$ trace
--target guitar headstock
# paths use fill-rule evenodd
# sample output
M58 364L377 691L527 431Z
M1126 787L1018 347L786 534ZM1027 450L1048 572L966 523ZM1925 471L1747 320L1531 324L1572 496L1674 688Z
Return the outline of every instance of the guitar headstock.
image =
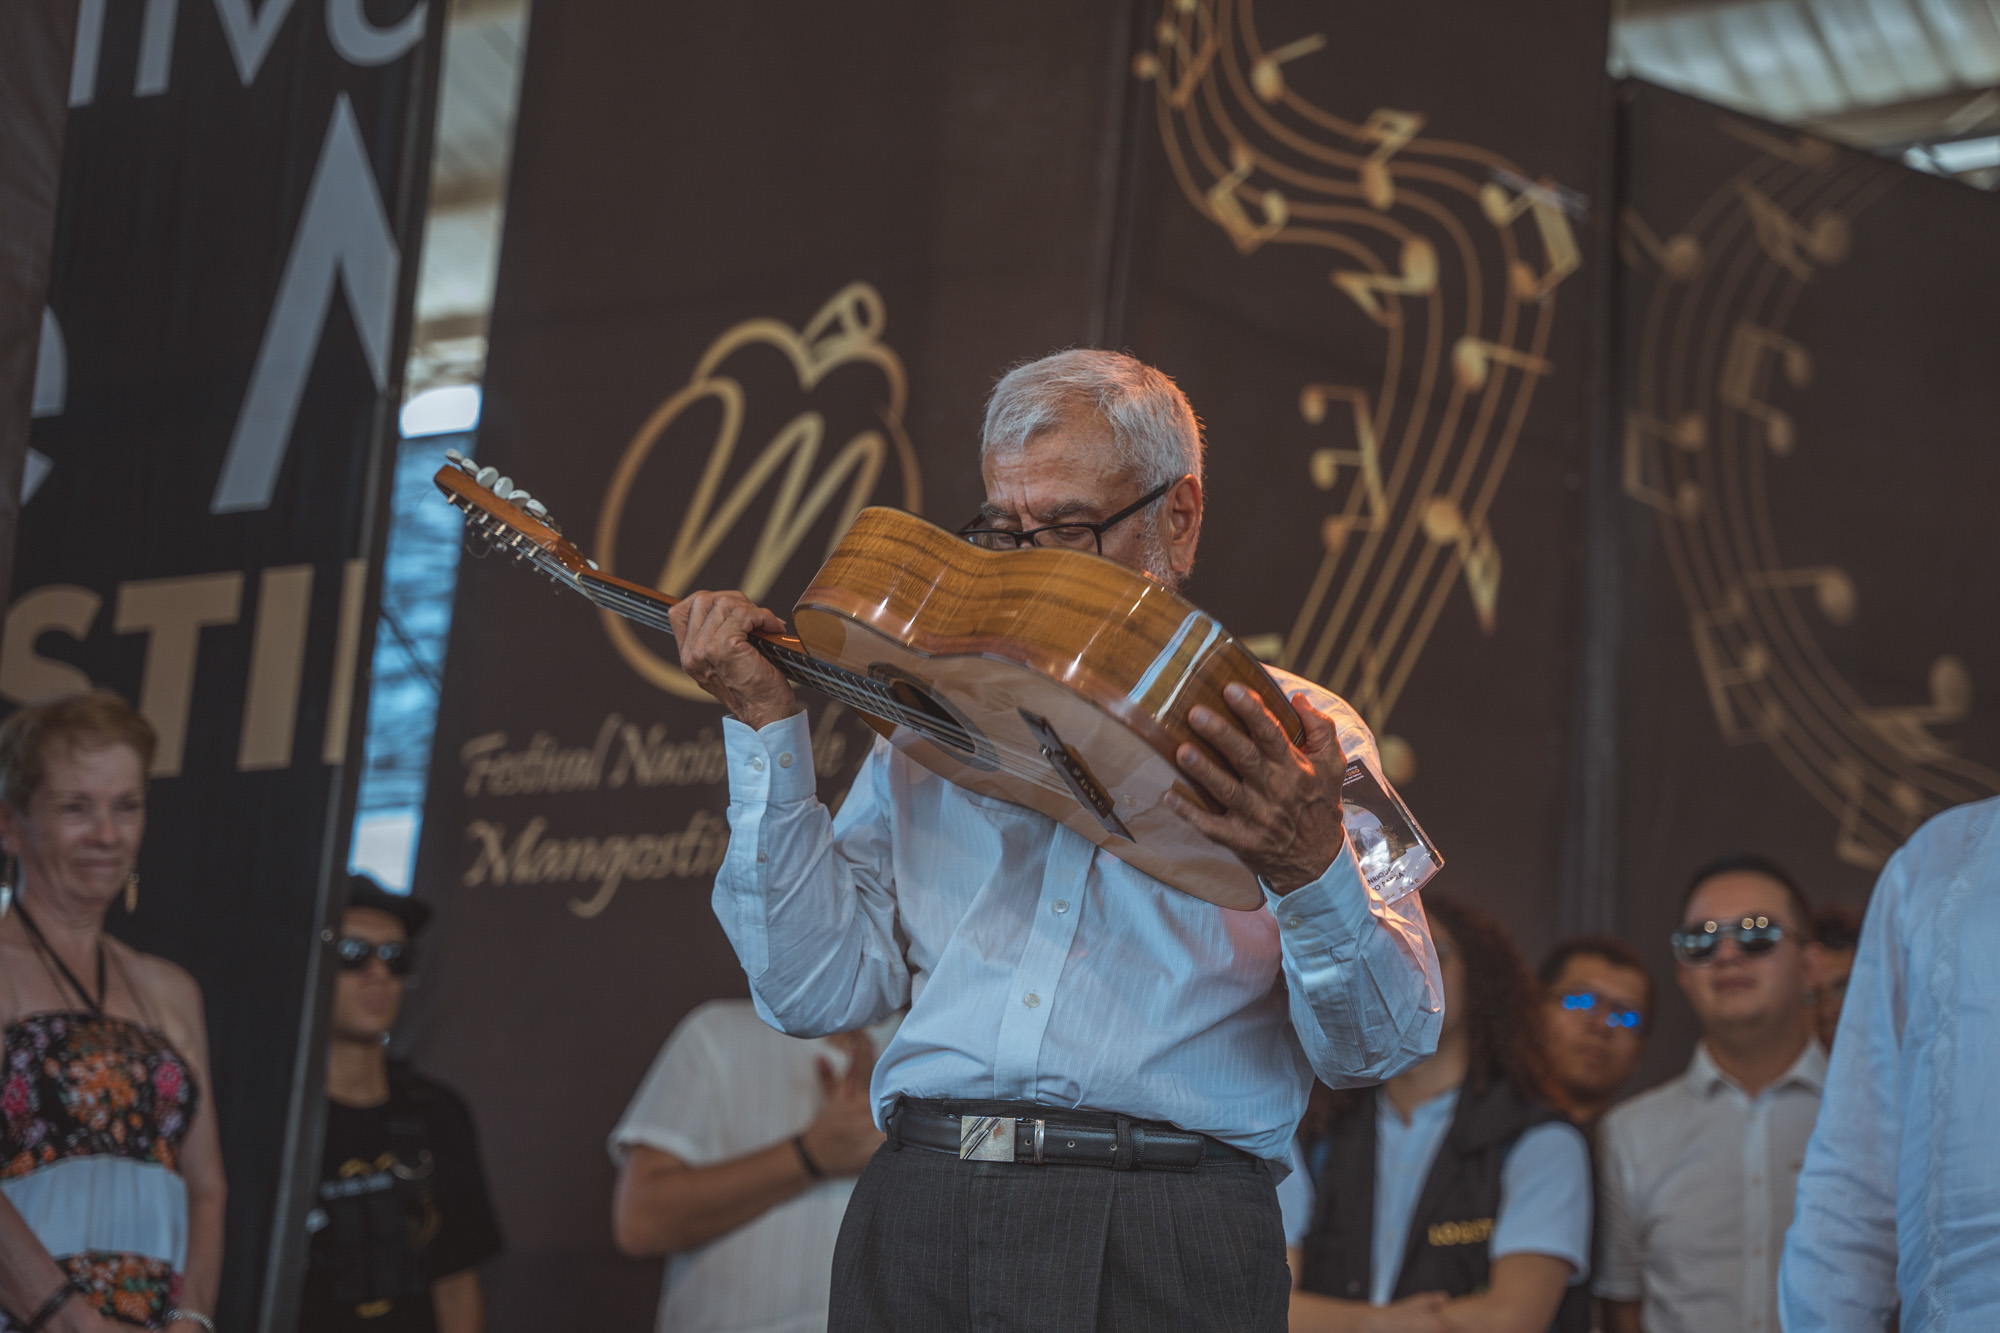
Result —
M597 567L566 539L545 505L492 467L482 467L454 450L446 452L447 461L433 479L447 500L463 512L469 531L488 545L523 562L532 563L558 581L572 582L576 575Z

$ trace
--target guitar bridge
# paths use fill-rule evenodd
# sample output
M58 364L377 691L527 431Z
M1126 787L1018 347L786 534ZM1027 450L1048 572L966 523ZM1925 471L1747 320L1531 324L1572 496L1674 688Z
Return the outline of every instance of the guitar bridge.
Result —
M1078 802L1092 812L1106 831L1129 842L1135 840L1117 815L1111 798L1076 758L1047 719L1024 708L1018 710L1037 742L1042 752Z

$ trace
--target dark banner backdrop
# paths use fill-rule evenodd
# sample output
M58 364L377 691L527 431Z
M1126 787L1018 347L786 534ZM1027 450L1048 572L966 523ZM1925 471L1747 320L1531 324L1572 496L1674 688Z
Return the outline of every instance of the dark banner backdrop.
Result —
M13 597L0 650L0 697L17 706L100 682L137 701L160 732L136 914L113 908L112 930L191 969L204 991L231 1196L220 1324L278 1329L296 1264L271 1262L296 1245L305 1202L280 1195L283 1161L312 1151L320 1067L305 1040L321 980L316 942L329 870L343 864L354 675L372 618L367 558L381 502L380 444L393 422L421 211L441 3L363 7L355 0L303 4L90 6L66 80L71 101L43 356L59 355L67 371L31 439L42 460L21 519Z
M36 0L0 7L0 601L4 601L9 584L35 392L38 347L47 288L67 109L67 81L77 18L76 0Z
M1152 1L1141 10L1132 64L1140 100L1113 341L1176 375L1207 423L1212 475L1201 565L1189 592L1277 661L1349 698L1376 731L1386 767L1447 859L1436 887L1501 911L1533 952L1558 932L1583 581L1586 482L1596 365L1592 335L1603 273L1584 264L1609 201L1604 132L1611 96L1602 74L1608 11L1598 0L1474 7L1440 0L1372 7L1263 0Z
M604 0L535 11L478 455L542 499L599 563L672 592L731 585L787 609L856 503L896 503L956 526L981 499L975 454L982 397L1007 363L1068 344L1128 345L1181 379L1210 427L1212 509L1194 594L1267 651L1353 693L1379 725L1460 889L1546 931L1559 877L1592 365L1588 333L1600 297L1581 262L1605 209L1604 7L1575 0L1541 5L1533 22L1474 18L1477 66L1415 38L1442 5L1361 32L1307 5L1040 3L1007 11L907 3L836 13L754 3L699 15ZM474 1103L510 1248L486 1273L494 1327L642 1327L657 1293L658 1266L620 1262L611 1250L606 1135L671 1027L699 1000L745 990L707 901L725 830L718 709L679 676L671 644L616 624L500 560L463 567L416 888L439 905L414 1053ZM824 795L843 792L867 733L811 699ZM1236 171L1229 133L1253 156Z
M1621 734L1620 923L1667 975L1666 941L1688 872L1712 856L1755 848L1789 866L1817 901L1860 903L1888 854L1929 814L2000 790L2000 624L1994 620L1992 535L2000 466L1992 435L2000 413L2000 270L1992 259L2000 202L1982 193L1637 83L1623 90L1618 383L1621 475L1627 534ZM1685 1060L1692 1020L1676 1000L1653 1044L1657 1075Z

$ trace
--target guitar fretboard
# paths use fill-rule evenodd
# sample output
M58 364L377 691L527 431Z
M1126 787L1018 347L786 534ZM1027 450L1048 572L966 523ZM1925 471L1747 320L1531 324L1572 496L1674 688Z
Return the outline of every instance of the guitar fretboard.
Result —
M839 665L821 661L798 649L763 638L752 641L793 683L806 685L861 712L915 728L932 739L964 753L977 749L969 733L949 718L915 706L898 695L891 684ZM587 573L571 575L564 570L561 581L570 583L596 604L619 615L672 635L667 600L648 596Z

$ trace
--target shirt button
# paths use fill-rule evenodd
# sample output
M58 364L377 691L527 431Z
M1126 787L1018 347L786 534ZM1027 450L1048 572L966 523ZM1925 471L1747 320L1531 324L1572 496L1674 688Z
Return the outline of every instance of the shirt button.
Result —
M1289 929L1296 929L1302 925L1302 919L1296 915L1291 915L1286 918L1284 922L1285 927Z
M1052 910L1055 914L1060 915L1067 913L1069 909L1069 904L1067 900L1058 899L1052 905Z
M1042 1000L1037 993L1029 992L1024 996L1023 1001L1024 1005L1031 1009L1038 1007Z
M764 772L766 765L764 759L760 756L752 756L747 763L752 772Z
M778 763L781 768L790 768L794 762L794 758L792 754L788 753L784 753L779 756Z
M768 853L760 850L757 854L756 860L760 863L768 862Z

